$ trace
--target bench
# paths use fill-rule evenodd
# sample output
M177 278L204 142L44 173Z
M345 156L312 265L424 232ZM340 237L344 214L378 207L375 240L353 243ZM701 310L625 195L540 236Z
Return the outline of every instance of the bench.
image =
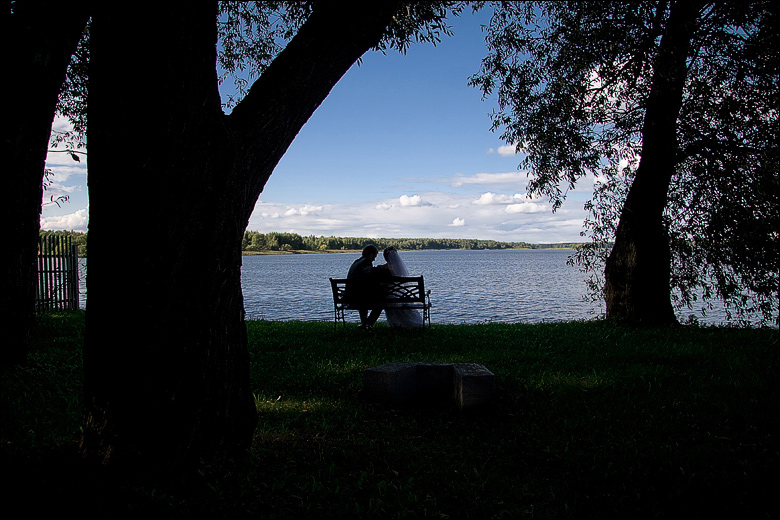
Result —
M385 290L385 297L377 300L372 300L372 305L376 305L384 309L388 307L421 310L423 314L423 328L427 322L430 327L430 290L425 291L423 276L411 277L392 276L382 280L381 284ZM358 306L350 302L347 297L347 287L356 280L336 278L330 278L334 307L334 330L338 327L339 320L346 327L345 310L358 310Z

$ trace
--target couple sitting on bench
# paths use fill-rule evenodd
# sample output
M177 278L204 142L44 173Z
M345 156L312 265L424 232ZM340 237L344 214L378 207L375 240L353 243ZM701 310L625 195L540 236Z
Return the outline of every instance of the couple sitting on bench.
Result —
M384 307L389 327L414 328L423 326L423 318L419 310L406 308L395 307L391 304L380 304L386 297L383 281L388 279L392 276L409 276L407 271L396 249L392 247L385 249L383 254L387 263L374 268L373 263L378 255L378 250L373 244L365 247L360 258L353 263L349 270L347 280L354 280L349 287L348 298L359 311L361 322L360 328L370 329L379 317Z

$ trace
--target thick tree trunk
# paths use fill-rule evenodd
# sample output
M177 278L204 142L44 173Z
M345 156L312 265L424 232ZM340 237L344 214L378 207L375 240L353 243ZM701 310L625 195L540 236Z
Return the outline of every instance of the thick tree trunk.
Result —
M154 7L107 3L98 8L92 21L89 106L90 267L88 277L87 341L85 354L87 413L82 448L87 457L151 468L167 467L242 454L251 443L256 417L249 379L249 361L240 280L242 234L261 189L298 131L338 80L363 53L378 42L393 12L386 7L357 10L357 14L316 12L229 117L220 108L215 62L216 6L200 2L181 10L161 3ZM129 245L126 230L140 230L141 234ZM125 185L132 182L141 191L128 193Z
M13 16L6 12L2 19L2 49L7 93L5 97L0 154L3 159L3 175L8 196L3 202L4 222L13 223L5 239L7 249L2 258L1 313L8 325L3 334L5 339L1 356L3 364L20 362L26 357L31 327L34 319L36 262L41 209L43 176L50 134L60 88L65 78L68 65L88 19L85 9L77 4L65 8L58 2L17 2Z
M200 2L177 12L174 7L104 3L95 10L91 27L90 81L88 106L89 186L90 200L87 334L84 357L87 416L82 444L85 454L109 462L173 464L206 447L216 450L247 447L254 424L254 410L248 382L248 363L239 279L240 251L230 244L240 233L239 202L225 199L230 170L228 134L224 128L215 78L215 6ZM131 229L139 235L127 237Z
M605 295L607 316L637 324L660 325L677 323L670 297L670 272L671 256L666 227L663 222L663 213L667 200L667 194L676 164L676 124L682 102L683 89L687 73L686 64L700 6L699 2L678 1L673 3L666 31L662 38L654 69L653 82L645 116L641 160L621 213L614 246L605 266Z

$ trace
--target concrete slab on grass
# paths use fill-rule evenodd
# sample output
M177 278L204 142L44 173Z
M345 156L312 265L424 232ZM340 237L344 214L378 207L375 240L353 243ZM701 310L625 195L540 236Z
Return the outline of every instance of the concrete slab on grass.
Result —
M475 408L489 401L495 393L495 376L482 365L474 363L434 363L396 362L369 368L364 371L364 392L368 399L392 405L413 405L417 404L446 406L453 403L462 410Z

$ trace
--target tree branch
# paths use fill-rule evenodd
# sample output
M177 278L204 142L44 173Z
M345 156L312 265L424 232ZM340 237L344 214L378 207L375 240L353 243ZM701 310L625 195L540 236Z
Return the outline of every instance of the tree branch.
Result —
M243 161L247 168L242 173L250 187L249 200L255 200L262 190L269 176L302 127L338 81L366 51L378 45L399 6L400 2L380 2L368 4L358 9L352 4L325 2L316 6L312 14L296 35L251 88L248 94L226 119L234 140L244 153Z

